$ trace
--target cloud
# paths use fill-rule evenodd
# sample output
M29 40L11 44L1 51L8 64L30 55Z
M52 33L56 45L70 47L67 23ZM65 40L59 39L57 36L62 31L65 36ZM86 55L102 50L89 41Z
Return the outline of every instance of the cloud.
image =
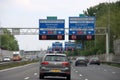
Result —
M23 10L24 11L41 11L39 10L44 11L49 11L50 7L51 8L48 3L43 0L44 1L40 0L12 0L12 4L16 7L18 7L18 8Z
M47 12L54 11L58 12L59 11L63 11L67 12L68 10L68 12L74 10L72 11L77 11L79 10L84 11L82 10L88 8L88 6L92 6L100 2L109 2L109 0L83 0L85 1L77 0L49 0L51 1L47 0L3 0L1 1L0 2L1 4L0 5L7 7L8 9L10 8L14 9L15 7L24 11L29 11L33 12L31 11L35 12L33 11L38 12ZM110 0L111 2L114 1L118 1L116 0Z
M32 6L31 0L13 0L13 4L14 3L23 7L28 7Z

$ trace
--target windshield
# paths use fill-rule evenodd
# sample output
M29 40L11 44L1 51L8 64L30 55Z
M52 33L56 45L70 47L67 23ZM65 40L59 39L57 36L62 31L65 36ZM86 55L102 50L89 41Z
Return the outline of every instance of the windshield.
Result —
M48 55L46 56L44 61L67 61L67 60L66 56L54 55Z

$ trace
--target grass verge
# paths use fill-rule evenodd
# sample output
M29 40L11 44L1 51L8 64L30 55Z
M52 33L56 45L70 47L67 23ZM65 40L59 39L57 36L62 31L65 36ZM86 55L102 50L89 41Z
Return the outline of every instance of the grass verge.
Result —
M21 66L32 63L38 62L38 60L34 60L32 61L25 61L17 62L13 62L2 64L0 64L0 70L1 70L14 67Z

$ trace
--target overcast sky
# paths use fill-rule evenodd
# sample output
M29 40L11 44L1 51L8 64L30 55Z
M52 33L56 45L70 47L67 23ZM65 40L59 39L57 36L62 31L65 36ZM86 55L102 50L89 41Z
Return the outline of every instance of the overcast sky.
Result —
M0 0L0 27L32 27L39 27L39 23L38 20L40 19L44 19L48 16L57 16L59 20L60 19L65 19L65 27L68 27L68 17L71 16L80 16L78 15L84 12L82 11L92 6L98 5L100 3L105 2L109 2L118 1L116 0ZM52 46L52 42L56 42L54 41L42 41L38 40L38 35L30 36L25 36L18 35L20 36L16 36L16 40L17 39L21 50L34 50L47 49L48 46ZM63 43L68 40L66 35L66 39L64 41L60 41Z

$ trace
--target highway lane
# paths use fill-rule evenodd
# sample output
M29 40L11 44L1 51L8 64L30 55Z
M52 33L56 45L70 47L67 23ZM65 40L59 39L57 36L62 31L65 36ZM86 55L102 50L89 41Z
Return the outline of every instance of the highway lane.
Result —
M120 80L120 69L115 68L111 67L107 67L106 65L99 65L101 66L95 65L88 65L88 67L74 67L74 71L76 72L79 77L80 75L81 80Z
M17 67L16 68L8 69L7 70L2 70L0 71L0 80L25 80L25 79L30 79L28 77L30 77L31 75L36 75L38 72L39 69L38 69L38 64L37 63L31 64L25 66ZM36 72L37 72L37 73ZM27 78L26 78L27 77Z
M105 65L99 65L101 66L95 65L88 65L87 67L81 66L75 67L74 64L74 62L71 67L71 80L120 80L120 68L117 68ZM0 80L39 80L39 64L37 63L33 63L35 64L32 64L16 68L0 71ZM40 79L43 80L65 80L65 78L53 77L46 77L46 79Z

